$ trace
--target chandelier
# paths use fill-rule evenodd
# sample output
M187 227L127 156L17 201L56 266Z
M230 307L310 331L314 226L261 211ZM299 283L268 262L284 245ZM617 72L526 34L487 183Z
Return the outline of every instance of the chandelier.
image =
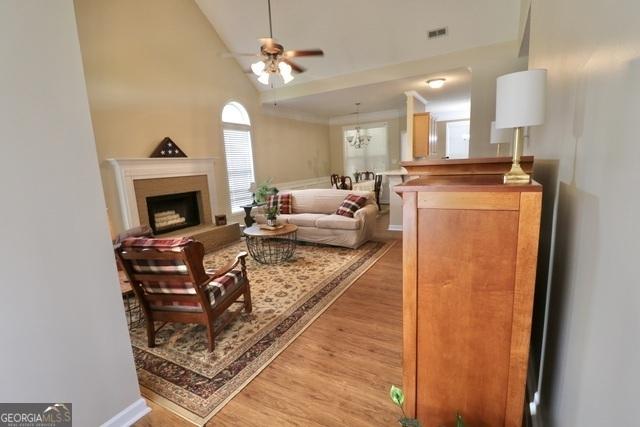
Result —
M367 145L371 140L371 136L367 134L366 129L362 129L359 122L359 108L360 102L355 103L356 107L356 125L354 129L355 134L346 136L345 141L352 146L357 149L361 148Z

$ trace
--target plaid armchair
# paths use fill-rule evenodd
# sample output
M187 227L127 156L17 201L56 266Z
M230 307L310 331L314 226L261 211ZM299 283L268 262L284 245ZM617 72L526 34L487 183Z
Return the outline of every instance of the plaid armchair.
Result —
M242 303L247 314L252 311L250 288L245 262L246 252L240 252L233 261L215 271L205 271L203 266L204 248L202 244L189 238L168 239L144 237L126 237L117 241L115 248L118 258L130 281L135 294L145 315L149 348L155 346L155 321L204 324L207 328L209 342L208 349L213 352L215 336L231 321L239 314L239 310L230 316L226 316L214 326L214 322L231 304ZM243 296L242 300L238 302L239 296Z

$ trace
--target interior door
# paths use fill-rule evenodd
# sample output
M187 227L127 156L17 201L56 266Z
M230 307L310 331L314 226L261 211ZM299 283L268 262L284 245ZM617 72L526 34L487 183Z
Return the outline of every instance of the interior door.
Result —
M469 156L470 123L469 121L456 121L454 122L448 122L446 126L446 156L453 159L468 158Z

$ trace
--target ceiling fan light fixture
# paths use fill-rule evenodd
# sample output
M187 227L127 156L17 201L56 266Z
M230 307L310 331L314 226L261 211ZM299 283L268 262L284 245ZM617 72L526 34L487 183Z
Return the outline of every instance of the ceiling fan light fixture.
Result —
M279 87L281 83L287 84L295 78L292 72L302 73L307 70L295 62L295 57L321 57L325 55L322 49L285 50L283 45L279 43L274 39L271 12L271 0L267 0L269 31L269 37L257 39L261 45L258 54L233 52L224 56L247 57L261 57L262 59L249 65L251 70L261 84L269 86L270 84ZM246 62L242 61L241 65L245 68Z
M283 79L284 84L286 84L290 82L294 79L294 76L290 74L289 75L281 74Z
M444 86L445 82L446 79L442 78L438 78L436 79L431 79L427 81L427 85L431 88L434 89L438 89Z
M257 76L261 76L266 67L264 61L259 61L252 64L251 65L251 69L253 73Z
M259 76L257 80L262 84L264 85L268 85L269 83L269 74L263 71Z
M294 78L292 74L292 67L288 64L285 62L281 62L278 64L278 68L285 84L286 84L293 80Z

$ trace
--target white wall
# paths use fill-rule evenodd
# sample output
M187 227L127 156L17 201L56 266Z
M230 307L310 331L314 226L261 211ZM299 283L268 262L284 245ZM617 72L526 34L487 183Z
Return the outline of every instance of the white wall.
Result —
M544 168L535 174L546 184L545 216L557 208L557 227L552 285L549 344L542 388L542 410L546 426L574 426L589 427L638 425L638 385L640 381L640 288L638 280L638 262L640 255L640 190L638 121L640 114L640 33L638 26L640 3L636 0L605 2L601 0L533 0L530 48L530 68L548 68L548 107L545 125L532 129L529 149ZM550 226L542 229L542 241L550 240Z
M2 146L0 176L2 203L0 261L2 296L0 304L2 350L0 354L0 402L72 402L74 426L98 426L140 398L110 242L86 92L72 0L3 0L0 4L0 59L0 138Z

